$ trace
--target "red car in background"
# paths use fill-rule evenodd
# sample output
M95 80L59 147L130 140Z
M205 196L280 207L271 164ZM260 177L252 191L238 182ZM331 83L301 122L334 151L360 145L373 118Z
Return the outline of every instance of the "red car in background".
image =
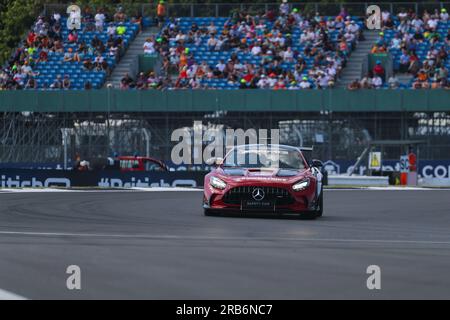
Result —
M164 162L150 157L146 157L124 156L119 156L120 168L121 172L133 172L154 171L168 171L168 169Z
M245 214L256 213L287 214L296 214L313 218L323 216L323 188L322 181L323 175L321 171L322 161L316 160L308 163L300 148L282 145L244 145L233 148L223 159L219 158L212 159L216 165L215 169L205 176L203 206L205 215L211 215L219 213L236 212Z

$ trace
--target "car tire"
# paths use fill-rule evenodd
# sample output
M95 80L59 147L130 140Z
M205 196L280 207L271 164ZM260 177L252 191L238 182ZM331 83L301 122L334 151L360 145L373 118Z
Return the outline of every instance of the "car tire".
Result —
M204 209L204 215L207 216L212 216L215 214L210 210L208 209Z
M323 213L323 188L322 186L321 191L318 201L318 208L316 208L316 217L322 217Z

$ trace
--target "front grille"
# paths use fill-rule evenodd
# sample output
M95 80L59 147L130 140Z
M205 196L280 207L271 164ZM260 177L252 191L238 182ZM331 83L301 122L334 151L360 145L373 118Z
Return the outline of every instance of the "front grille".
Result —
M289 205L293 203L294 199L290 193L285 188L272 187L262 186L264 187L256 186L243 186L241 187L236 187L229 190L223 197L223 201L228 204L233 204L240 205L242 200L254 200L252 197L252 193L255 188L259 188L263 190L265 194L264 201L269 201L274 203L277 205Z

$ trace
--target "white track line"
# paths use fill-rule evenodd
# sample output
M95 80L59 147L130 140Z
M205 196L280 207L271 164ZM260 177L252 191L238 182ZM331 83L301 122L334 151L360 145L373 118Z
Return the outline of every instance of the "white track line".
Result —
M108 189L104 190L100 189L83 189L85 190L77 189L54 189L50 188L42 189L16 189L12 188L6 189L0 189L0 193L6 194L17 193L65 193L69 192L80 193L100 193L111 192L109 193L118 192L172 192L196 192L203 191L203 189L190 188L176 187L163 187L143 188L137 188L119 189Z
M410 187L406 188L400 187L356 187L354 188L326 188L323 190L328 191L450 191L450 189L448 188L432 188Z
M91 238L110 238L133 239L164 240L169 240L218 241L281 241L304 242L322 242L345 243L369 243L392 244L412 244L435 245L450 245L450 241L437 241L415 240L363 239L355 239L311 238L287 238L265 237L217 237L213 236L209 237L166 235L153 235L139 234L135 235L119 234L102 234L80 233L48 232L32 232L10 231L0 231L0 235L51 237L68 237Z
M0 288L0 300L26 300L28 299L24 297L8 291L4 290Z
M203 191L203 189L199 189L183 187L161 187L149 188L145 188L133 187L135 188L131 188L131 190L141 191L150 192L168 192L175 191L194 192Z
M13 188L5 189L0 189L0 194L29 193L65 193L69 192L78 193L92 193L137 192L202 192L204 189L197 188L175 187L158 187L146 188L134 187L136 188L120 189L108 189L104 190L100 189L86 189L82 190L78 189L56 189L52 188L40 189L17 189ZM409 187L357 187L353 188L325 188L325 192L336 191L450 191L450 188L431 188Z

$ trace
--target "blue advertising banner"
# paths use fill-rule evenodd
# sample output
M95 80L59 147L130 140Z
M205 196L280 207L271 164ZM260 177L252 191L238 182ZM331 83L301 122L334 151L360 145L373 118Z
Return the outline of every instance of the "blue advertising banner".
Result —
M136 187L140 188L157 187L198 187L203 186L203 180L206 172L125 172L103 171L87 171L41 170L15 169L0 169L0 188L47 187L84 187L129 188Z
M428 178L450 178L450 160L420 160L418 163L418 173L421 177ZM340 160L336 161L329 160L324 162L324 169L330 174L345 174L350 172L353 168L355 161ZM393 171L400 172L401 166L400 159L398 160L386 160L382 161L382 168L383 172L391 172ZM364 163L357 168L354 173L362 175L367 171L367 163Z
M199 187L203 186L203 177L211 168L206 166L198 166L194 168L185 166L169 166L170 172L137 172L95 171L81 172L68 170L54 169L61 168L60 164L18 164L14 167L4 163L0 167L0 188L32 187L102 187L120 188L141 187L175 187L180 186ZM418 164L418 175L425 178L450 178L450 160L420 160ZM329 175L346 174L350 172L354 165L354 161L345 160L333 161L324 161L324 168ZM384 172L400 171L400 160L386 160L382 162L382 168ZM355 172L355 174L364 174L367 169L367 163L363 163ZM34 168L32 169L18 169L20 168Z

